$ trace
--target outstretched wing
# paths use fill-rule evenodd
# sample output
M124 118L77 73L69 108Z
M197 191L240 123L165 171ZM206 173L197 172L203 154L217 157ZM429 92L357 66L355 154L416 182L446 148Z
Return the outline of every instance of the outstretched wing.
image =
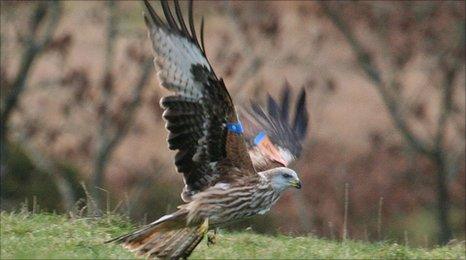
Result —
M294 106L295 113L294 120L290 122L290 109L292 109L290 102L290 88L288 83L286 82L282 92L282 98L280 104L269 95L267 101L267 107L265 108L255 103L251 103L251 108L241 111L240 117L245 124L246 136L250 156L257 171L262 171L277 167L288 165L300 156L302 149L302 143L306 137L308 125L308 114L306 108L306 94L304 88L300 92L295 108Z
M168 142L170 149L177 150L175 162L178 171L183 173L186 186L183 199L189 200L189 196L210 186L220 181L231 181L235 177L230 169L235 168L241 169L241 174L255 173L242 133L242 128L238 121L234 105L222 79L217 78L206 57L203 41L203 22L201 26L200 43L196 35L193 19L192 8L192 0L189 4L189 30L185 23L178 1L174 1L176 18L172 15L172 11L167 1L161 2L166 23L159 17L149 3L144 0L149 16L145 15L145 20L153 46L155 57L154 61L160 83L165 88L174 92L174 95L163 97L160 102L164 111L163 116L166 121L166 127L169 131Z

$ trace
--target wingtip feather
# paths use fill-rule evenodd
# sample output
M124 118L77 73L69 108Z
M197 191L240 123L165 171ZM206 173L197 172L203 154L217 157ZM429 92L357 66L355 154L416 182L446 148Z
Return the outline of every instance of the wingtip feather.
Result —
M297 134L300 139L304 139L306 135L308 126L308 116L306 104L306 92L305 88L302 88L298 98L298 101L296 105L296 112L293 127L294 132L297 133Z
M291 88L289 83L288 80L285 79L284 85L282 89L282 95L281 93L282 98L281 103L281 117L283 121L288 123L289 116L290 96Z
M180 32L180 29L177 24L171 12L169 4L167 0L162 0L161 2L163 11L167 22L171 29Z
M180 23L181 30L183 33L184 34L189 36L189 33L186 26L179 3L179 1L177 0L174 1L175 7L175 11L178 19L179 25Z
M147 17L146 13L144 13L144 17L146 24L147 26L148 24L149 28L152 26L164 26L164 24L162 20L157 14L148 0L143 0L143 2L145 6L148 13L149 13L150 19Z
M274 99L270 94L267 94L267 108L269 115L273 118L279 119L278 118L280 114L279 107L277 103Z
M201 17L201 22L200 33L201 47L204 54L204 55L206 54L205 50L204 37L204 17Z

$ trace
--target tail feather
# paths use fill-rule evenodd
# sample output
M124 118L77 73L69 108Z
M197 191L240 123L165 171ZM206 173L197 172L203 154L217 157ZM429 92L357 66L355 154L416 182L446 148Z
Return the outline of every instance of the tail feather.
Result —
M198 230L197 230L193 233L189 234L186 236L184 241L180 241L183 243L177 248L175 247L176 250L172 253L175 255L179 255L182 258L187 258L192 252L195 248L202 240L206 231ZM201 230L201 227L197 228Z
M178 213L166 216L146 226L141 229L131 233L111 240L106 242L114 242L123 244L124 247L136 252L139 255L148 255L149 257L168 258L172 259L185 258L189 256L197 245L200 243L208 229L208 222L207 220L202 224L198 226L186 226L186 214L180 211L176 212Z
M139 253L144 254L148 253L150 255L155 256L159 255L163 255L161 251L162 251L168 247L175 239L178 234L182 233L183 229L179 230L178 230L162 234L145 244L142 248L138 250Z
M202 239L204 234L199 232L196 227L192 228L185 228L181 230L170 232L170 234L162 240L154 241L154 243L148 243L152 245L142 248L143 251L147 250L151 246L155 244L156 245L147 252L150 257L169 258L185 258L189 256L193 250Z

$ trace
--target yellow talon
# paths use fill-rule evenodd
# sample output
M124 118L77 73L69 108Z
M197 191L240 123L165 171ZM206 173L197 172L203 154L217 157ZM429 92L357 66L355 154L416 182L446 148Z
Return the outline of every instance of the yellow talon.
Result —
M217 229L215 229L214 228L213 233L209 233L207 236L207 245L210 246L215 244L216 243L216 239Z

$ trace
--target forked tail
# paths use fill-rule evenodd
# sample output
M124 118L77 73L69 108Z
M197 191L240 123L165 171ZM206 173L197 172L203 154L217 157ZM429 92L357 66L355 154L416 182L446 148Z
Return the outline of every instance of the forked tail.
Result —
M113 242L120 243L126 248L136 252L139 255L146 255L152 258L167 258L172 259L187 258L201 241L208 230L208 222L207 220L201 225L190 227L186 226L186 212L179 211L171 215L167 215L152 223L136 231L116 238L106 242L107 243Z

